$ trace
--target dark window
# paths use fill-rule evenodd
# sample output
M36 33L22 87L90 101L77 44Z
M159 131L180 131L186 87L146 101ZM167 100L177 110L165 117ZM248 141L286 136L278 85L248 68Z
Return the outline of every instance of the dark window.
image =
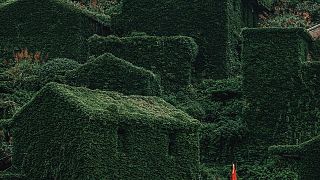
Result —
M176 133L169 133L169 141L168 150L168 154L171 156L175 156L177 153L177 140Z
M117 140L118 146L118 152L127 153L128 151L128 135L127 131L123 128L118 128L117 134L118 138Z

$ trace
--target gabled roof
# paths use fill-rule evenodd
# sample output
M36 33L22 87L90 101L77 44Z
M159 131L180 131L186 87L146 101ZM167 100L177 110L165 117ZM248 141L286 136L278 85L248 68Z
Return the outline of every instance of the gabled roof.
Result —
M13 119L20 121L19 115L25 113L32 113L33 105L35 103L40 103L44 101L54 104L54 100L51 102L52 98L57 97L64 99L63 102L68 106L76 107L82 112L96 113L98 114L107 111L114 113L118 113L125 116L130 116L134 114L141 117L151 117L149 118L143 118L144 121L150 119L158 121L154 123L173 124L171 123L184 124L192 124L197 125L198 121L194 119L182 111L177 109L173 106L158 97L144 96L135 95L127 96L120 93L95 90L80 87L76 87L55 83L49 83L37 93L35 97L16 114ZM14 124L19 124L19 122L14 122Z
M88 17L92 19L105 26L109 26L110 24L110 16L93 12L85 8L82 8L71 2L66 0L51 0L51 2L55 2L57 5L65 7L71 11L79 12ZM31 1L29 0L8 0L0 4L0 10L9 6L19 1ZM42 0L36 0L39 1L44 1ZM47 1L49 0L44 0Z
M120 92L128 95L128 94L132 95L161 96L161 90L160 79L152 72L141 67L136 66L129 62L125 60L119 58L109 53L106 53L96 58L91 60L85 64L74 70L67 73L66 78L70 85L82 86L87 87L91 89L96 89L114 91Z

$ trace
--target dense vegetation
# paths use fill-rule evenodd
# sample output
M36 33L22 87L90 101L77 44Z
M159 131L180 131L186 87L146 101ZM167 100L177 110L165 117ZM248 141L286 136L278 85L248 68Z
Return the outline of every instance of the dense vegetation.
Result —
M270 12L265 12L260 14L261 21L260 26L265 27L310 27L320 23L320 2L317 0L274 0L272 8Z
M249 29L241 33L241 27L248 27L242 16L240 1L206 1L193 4L184 1L116 0L41 0L0 0L0 24L4 26L0 31L0 114L1 123L0 170L5 170L0 177L17 178L26 175L30 178L67 178L72 179L101 177L117 179L149 179L164 176L174 179L197 179L210 180L229 177L231 163L237 163L239 177L246 179L298 179L298 166L303 166L309 173L314 166L308 164L313 158L312 154L304 162L287 161L269 156L267 149L272 145L301 143L319 134L319 76L320 42L311 40L303 29L284 30L280 29L265 30ZM320 2L316 0L273 0L261 5L257 15L259 27L296 27L309 28L320 23ZM287 152L286 147L276 146L270 149L273 154ZM53 142L48 146L32 149L30 145L43 144ZM131 142L121 138L125 133L133 137ZM131 153L131 149L139 149L137 154ZM112 128L119 124L121 128L117 131ZM27 23L21 24L24 18L28 19ZM62 149L71 147L71 151L60 150ZM8 21L9 16L17 21ZM43 137L39 132L50 135ZM41 10L32 13L36 7ZM58 8L61 16L56 16ZM179 146L179 151L171 150ZM81 86L87 88L77 88L72 86ZM79 146L67 142L73 141ZM301 148L297 145L289 148ZM108 144L108 148L100 144ZM103 91L118 91L113 93Z

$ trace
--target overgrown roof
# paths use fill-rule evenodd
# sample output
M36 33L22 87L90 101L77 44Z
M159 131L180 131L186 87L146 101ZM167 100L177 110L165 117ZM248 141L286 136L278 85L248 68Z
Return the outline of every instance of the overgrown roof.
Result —
M136 95L157 96L161 96L161 91L160 78L152 72L141 67L136 66L129 62L123 59L118 58L108 52L94 59L93 58L88 62L82 66L71 71L66 74L66 78L69 85L82 86L87 87L91 89L97 89L111 91L115 91L123 93L127 95Z
M49 83L41 90L37 94L34 99L29 102L19 113L23 113L25 108L32 107L33 103L37 102L37 99L50 98L57 96L66 99L65 103L66 102L72 105L74 105L86 112L100 112L109 111L116 112L123 115L129 115L133 113L137 115L152 117L151 119L157 119L161 124L161 121L167 121L167 123L174 122L181 124L198 123L198 121L194 119L182 111L177 109L173 106L163 100L159 97L143 96L136 95L126 96L120 93L114 92L109 92L98 90L90 90L86 88L80 87L76 87L55 83ZM41 96L44 94L51 94L51 97Z
M270 34L288 33L296 34L300 36L302 38L308 42L310 42L312 41L312 37L311 36L306 29L302 28L298 27L300 28L293 27L295 28L286 28L273 27L269 28L246 28L242 30L242 35L245 36L250 37L254 37L255 34L260 33Z
M199 157L198 130L200 123L182 111L177 109L160 98L156 97L136 96L128 96L115 92L106 92L98 90L92 90L54 83L49 83L37 93L35 97L13 117L12 131L15 136L13 151L14 160L12 165L29 179L84 179L128 179L162 179L177 179L182 176L194 178L198 176ZM169 133L177 134L177 155L172 159L168 154Z

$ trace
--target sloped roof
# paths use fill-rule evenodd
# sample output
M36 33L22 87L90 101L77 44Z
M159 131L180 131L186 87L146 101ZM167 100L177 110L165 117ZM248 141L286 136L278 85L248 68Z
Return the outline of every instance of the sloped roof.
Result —
M88 17L94 20L103 25L108 26L110 25L110 20L111 20L110 16L93 12L86 9L87 8L82 8L71 2L66 0L51 0L51 2L54 2L61 6L63 6L70 10L71 11L79 12ZM0 4L0 9L5 8L8 6L13 4L19 1L30 1L28 0L8 0ZM44 1L42 0L37 0L40 1ZM46 1L48 0L44 0Z
M157 120L157 124L158 123L172 124L169 122L181 124L198 124L198 120L194 119L182 111L177 109L173 106L158 97L145 96L141 96L137 95L126 96L120 93L114 92L109 92L98 90L91 90L86 88L80 87L76 87L55 83L49 83L37 93L33 100L30 101L27 105L23 107L21 111L16 114L17 117L21 113L30 113L30 109L32 109L32 104L35 103L42 102L44 98L63 97L61 98L65 99L64 103L67 103L71 106L75 106L80 109L84 112L93 112L102 113L106 111L110 111L115 112L121 114L125 116L133 114L142 117L153 117L149 119ZM50 93L50 97L46 96ZM144 118L142 119L146 120L149 118ZM18 118L12 118L15 119L20 119Z
M91 89L96 89L113 91L117 91L128 95L128 94L156 96L161 96L161 90L160 79L152 72L141 67L136 66L129 62L123 59L121 59L109 53L106 53L90 61L78 68L68 73L66 78L70 85L83 86L87 87Z

